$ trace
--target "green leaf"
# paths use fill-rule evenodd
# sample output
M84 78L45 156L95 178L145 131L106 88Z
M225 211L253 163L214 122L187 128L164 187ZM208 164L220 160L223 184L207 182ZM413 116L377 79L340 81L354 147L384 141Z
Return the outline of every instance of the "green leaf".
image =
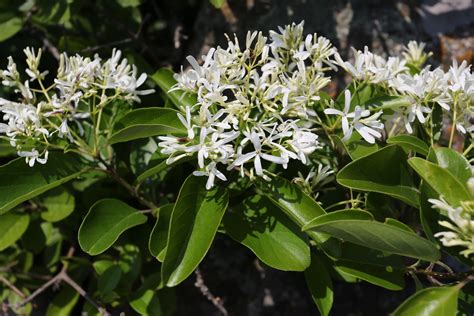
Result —
M115 125L113 133L109 140L109 144L113 144L152 136L169 134L182 135L186 135L186 130L180 121L175 110L164 108L141 108L132 111L123 116Z
M167 92L177 83L173 76L174 75L173 71L167 68L161 68L154 74L151 77L158 85L167 95L174 105L178 108L183 109L187 106L194 106L197 102L196 96L182 91L176 90L171 92Z
M396 135L398 136L394 136L387 139L387 143L390 144L396 144L408 150L411 150L427 157L429 149L428 145L420 139L414 136L410 135Z
M108 249L119 237L126 230L146 222L147 217L143 214L119 200L111 199L103 199L93 205L84 219L79 229L78 236L79 243L82 250L91 255L96 255L101 253Z
M410 159L408 162L413 169L422 177L424 181L432 187L438 194L443 196L446 200L449 203L453 206L459 206L462 201L468 201L472 199L471 195L467 188L466 184L462 184L453 174L440 166L420 158L415 157Z
M13 17L5 21L0 22L0 42L4 41L15 35L17 33L22 29L23 23L22 19L18 17Z
M406 162L407 156L405 152L399 147L395 145L389 145L367 156L361 158L350 163L341 170L337 175L337 181L342 185L353 189L371 192L376 192L385 194L401 200L410 205L417 207L419 203L419 195L417 190L413 186L409 168Z
M124 8L133 7L135 7L139 6L141 1L139 0L116 0L119 5Z
M72 311L74 307L78 301L80 296L79 293L69 286L65 284L62 288L58 294L56 295L48 306L46 313L46 316L66 316L71 315Z
M457 302L459 291L461 286L458 285L454 286L447 286L435 288L427 288L415 293L398 307L392 315L395 316L410 316L414 315L435 316L455 316L457 312Z
M222 7L226 1L227 0L210 0L210 2L214 7L218 9Z
M149 247L150 253L160 261L162 262L164 258L167 241L169 226L173 209L175 204L169 204L164 206L160 207L158 214L159 214L155 224L150 235L149 242Z
M137 291L133 293L130 301L130 305L135 311L141 315L171 315L173 312L176 299L173 289L167 288L161 289L161 278L160 273L156 273L147 277L143 283Z
M45 220L51 222L55 222L60 221L67 217L74 211L75 203L75 199L73 195L69 193L66 189L59 187L48 192L43 199L43 204L46 208L46 211L41 212L41 217Z
M347 141L343 141L338 135L331 135L331 137L338 147L340 148L351 157L352 160L356 160L372 153L376 152L379 148L377 144L371 144L367 142L357 133L353 133Z
M24 158L18 158L0 167L0 178L9 180L0 182L0 214L4 213L23 202L75 178L84 171L86 167L77 155L60 153L54 152L49 155L48 163L44 165L37 164L33 167L29 167L25 162Z
M298 226L294 223L270 202L262 196L254 196L245 200L236 208L231 212L227 212L223 221L225 233L235 240L243 244L255 253L257 257L270 267L285 271L303 271L309 266L311 261L309 244L306 236L302 234Z
M303 230L311 230L328 234L334 237L363 246L387 252L434 262L438 260L440 256L438 249L432 243L425 239L420 237L413 233L392 225L369 220L362 220L359 211L340 211L321 216L315 219L303 227ZM353 219L349 218L351 213L354 214ZM330 217L330 220L325 219Z
M405 271L402 269L393 270L383 266L371 265L366 263L347 261L342 260L335 262L335 267L342 272L384 288L391 290L402 290L405 285L404 277Z
M412 104L412 102L409 97L403 96L393 96L384 95L380 96L377 96L368 100L367 99L366 105L373 107L376 109L381 110L398 108L402 107L406 107Z
M323 254L311 255L311 264L308 269L304 273L306 282L311 294L311 296L317 307L322 316L328 316L333 304L333 285L328 271L324 263L320 257Z
M315 218L326 213L324 209L313 199L302 191L298 186L281 177L276 176L270 181L259 181L259 188L267 198L275 205L284 211L288 217L300 227L305 225ZM316 233L310 232L308 234L314 239L319 241L323 238Z
M29 224L30 219L29 215L24 215L13 213L0 215L0 251L2 251L16 242L23 234L26 230Z
M206 179L191 175L186 180L181 189L174 207L171 219L167 242L166 252L162 267L162 276L164 284L170 287L179 284L190 275L202 260L209 249L216 233L228 204L228 195L227 191L220 187L216 187L210 190L206 190L205 185Z
M171 164L167 164L166 159L164 159L160 162L155 165L152 166L137 177L136 182L139 183L144 181L148 178L166 169L171 168L175 166L190 160L193 158L191 157L184 157L175 162Z
M448 171L457 179L463 184L467 183L467 182L472 175L471 168L469 161L461 154L451 149L442 147L440 148L433 148L432 159L427 159L432 162L437 164Z
M122 270L118 264L114 264L109 267L99 275L98 282L98 290L101 296L106 296L116 288L120 281L122 274Z

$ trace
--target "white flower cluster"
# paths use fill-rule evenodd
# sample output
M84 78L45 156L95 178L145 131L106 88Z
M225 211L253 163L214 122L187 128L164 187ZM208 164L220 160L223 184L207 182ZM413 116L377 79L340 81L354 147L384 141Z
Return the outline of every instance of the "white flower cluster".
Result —
M36 52L31 48L25 49L27 67L25 71L28 77L26 81L22 80L16 64L10 56L8 60L7 70L0 71L0 78L4 86L13 88L18 97L15 101L0 98L0 111L3 115L4 124L0 122L0 135L4 134L12 146L18 150L18 155L26 158L27 163L32 167L36 161L43 164L47 161L49 147L58 145L57 137L64 139L70 143L78 143L84 132L82 122L97 114L107 104L115 100L139 101L138 96L153 92L153 90L138 91L137 88L143 84L147 76L143 74L137 78L137 70L135 66L129 64L126 59L121 59L121 51L114 50L111 58L104 61L97 55L93 58L83 57L78 55L69 57L65 54L61 55L57 76L50 81L52 85L45 87L44 83L48 72L40 72L41 49Z
M412 125L417 119L422 125L428 121L428 117L432 111L434 106L441 106L444 111L450 118L459 133L465 134L474 132L472 121L474 117L474 75L465 60L460 66L455 60L447 73L440 68L431 70L429 66L418 71L410 71L410 68L416 68L421 67L430 55L423 52L424 44L418 44L414 42L410 42L403 55L404 59L393 57L386 59L370 52L367 47L362 51L353 50L354 54L354 62L343 61L339 54L334 55L338 65L348 72L357 81L381 86L386 89L388 95L406 96L412 103L408 106L395 109L395 115L391 116L397 124L401 122L408 133L413 133Z
M458 246L463 247L467 249L461 251L460 254L468 257L474 253L474 201L465 201L458 207L450 206L441 196L440 199L429 199L429 202L433 204L432 208L436 208L447 213L450 221L440 221L439 224L444 227L449 229L449 231L440 232L434 235L439 238L443 245L447 247Z
M354 129L369 143L374 144L375 142L375 138L381 138L382 136L381 132L384 128L384 124L380 122L379 118L383 112L381 111L371 115L370 111L358 105L355 105L354 112L350 112L351 102L352 99L350 90L345 90L345 101L344 110L342 111L332 108L325 109L323 113L330 115L336 115L341 117L342 128L344 136L342 139L344 141L348 140L351 136Z
M239 170L242 176L268 178L269 171L265 168L264 163L274 163L286 167L291 160L298 160L305 164L309 162L308 156L319 147L318 137L311 128L308 118L314 115L313 104L319 100L319 91L331 81L324 73L334 67L333 57L336 52L328 40L315 34L303 37L303 23L282 28L277 32L270 32L270 39L257 32L248 32L244 48L237 40L229 40L227 49L219 47L210 49L201 66L192 56L187 58L193 68L176 75L177 83L174 89L196 94L198 102L195 106L184 108L179 118L188 131L187 139L169 136L160 137L159 145L164 153L169 155L168 164L186 156L197 155L199 170L193 173L198 176L208 176L207 188L212 188L216 177L226 181L226 176L222 173L223 168Z

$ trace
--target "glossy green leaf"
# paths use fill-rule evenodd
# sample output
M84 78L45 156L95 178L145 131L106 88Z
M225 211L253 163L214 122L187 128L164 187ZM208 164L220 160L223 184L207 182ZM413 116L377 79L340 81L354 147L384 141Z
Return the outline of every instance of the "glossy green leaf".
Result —
M332 135L331 137L338 147L340 148L351 157L352 160L356 160L372 153L376 152L379 148L377 144L371 144L366 141L357 133L353 133L347 141L343 141L340 137L336 135Z
M80 296L78 292L69 286L68 285L64 285L57 295L53 298L51 302L48 306L46 313L46 316L67 316L71 315L74 307L78 301Z
M55 222L60 221L67 217L74 211L75 203L75 199L73 195L63 188L59 187L54 189L50 191L44 196L43 200L43 204L47 210L41 212L41 217L45 220L51 222Z
M410 316L414 315L433 316L455 316L457 313L457 301L460 288L460 285L448 286L433 288L426 288L414 294L399 306L392 315L395 316Z
M448 171L457 179L463 184L467 182L472 175L471 168L469 162L463 155L452 149L442 147L438 148L433 148L432 159L427 159L431 162L438 164L439 166Z
M81 162L83 161L77 155L52 152L49 156L47 165L36 164L34 167L29 167L25 162L24 158L18 158L0 167L0 178L9 180L0 182L0 214L4 213L19 204L75 178L88 167Z
M145 223L147 219L145 215L121 201L113 199L103 199L93 205L84 219L79 229L78 236L79 243L83 251L91 255L96 255L101 253L108 249L119 237L123 232L135 226Z
M428 155L429 147L420 139L414 136L410 135L396 135L398 136L394 136L387 139L387 143L392 144L396 144L408 150L411 150L418 153L423 155L426 156Z
M410 165L423 179L428 184L440 195L442 195L452 206L459 206L462 201L467 201L472 199L471 195L467 188L466 184L462 184L459 180L448 171L440 166L420 158L415 157L408 161Z
M231 212L227 212L223 221L225 233L235 240L241 243L254 252L257 257L270 267L285 271L303 271L309 266L311 261L309 244L306 236L302 234L298 226L294 223L269 201L265 198L261 196L254 196L245 200Z
M367 99L366 105L373 107L374 107L379 110L386 109L393 109L402 107L406 107L412 104L412 100L408 97L404 96L392 96L384 95L380 96L380 95L375 97L368 100Z
M150 76L167 95L174 105L178 108L184 108L187 106L194 106L197 102L196 96L182 91L177 90L170 92L168 91L177 83L173 76L174 74L172 70L167 68L160 68L154 75Z
M173 209L175 204L169 204L159 208L158 217L150 235L149 242L149 247L150 253L160 261L162 262L164 258L167 241L169 226Z
M139 108L128 113L124 116L115 124L113 133L109 140L110 144L120 143L142 138L153 136L169 134L182 135L186 135L186 130L180 121L177 115L178 112L174 110L166 108Z
M167 315L172 315L176 298L174 294L174 289L166 288L161 289L161 278L160 273L156 273L147 277L138 290L133 293L130 301L130 305L135 311L141 315L158 315L162 316Z
M23 23L22 19L18 17L12 17L12 18L2 22L0 22L0 42L4 41L15 35L17 33L22 29Z
M2 251L16 242L25 232L29 224L30 219L29 215L25 215L13 213L6 214L0 215L0 251Z
M275 205L284 211L288 217L300 227L305 225L315 218L326 213L324 209L313 199L302 191L298 186L281 177L276 176L270 181L262 181L259 183L259 187L263 194ZM309 232L309 235L316 240L322 240L322 238L318 233Z
M419 205L419 195L417 190L413 186L412 179L409 168L406 162L407 156L405 152L399 147L395 145L389 145L367 156L361 158L350 163L341 170L337 175L337 181L342 185L357 190L382 193L403 201L415 207Z
M210 190L206 190L205 185L206 179L191 175L185 181L180 191L172 213L167 241L166 251L162 267L162 276L164 284L171 287L180 283L190 275L202 260L209 249L220 224L228 203L228 195L227 191L219 187L215 187Z
M334 237L363 246L395 254L416 258L433 262L439 259L440 253L433 243L416 235L415 233L409 232L393 225L385 224L376 221L359 219L358 211L340 211L342 215L338 218L332 214L322 215L303 227L303 230L311 230L328 234ZM348 215L349 212L354 212L354 218L350 219ZM331 220L325 220L329 215Z
M404 269L400 269L394 270L383 266L371 265L366 263L347 261L342 260L335 262L335 267L344 273L348 274L357 278L390 290L402 290L405 285L404 277L405 271Z
M307 285L310 291L311 296L317 307L322 316L328 316L332 307L333 301L333 285L328 271L323 261L320 257L322 254L311 255L311 264L308 268L304 273Z

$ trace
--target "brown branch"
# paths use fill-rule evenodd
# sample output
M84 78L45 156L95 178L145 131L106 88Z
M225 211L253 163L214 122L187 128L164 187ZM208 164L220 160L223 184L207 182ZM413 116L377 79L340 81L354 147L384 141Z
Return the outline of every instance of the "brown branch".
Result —
M201 273L199 268L198 267L195 271L196 277L195 287L197 287L204 296L223 314L221 315L227 316L228 312L224 306L223 301L218 297L214 296L207 286L205 285L204 280Z
M126 180L122 178L115 168L106 162L101 156L97 157L101 163L105 166L106 170L101 170L104 171L112 177L115 181L121 185L134 197L143 205L147 207L152 210L156 210L157 206L152 202L144 198L136 188L129 184Z
M43 45L52 55L55 59L59 61L60 59L60 54L58 49L45 37L43 37Z
M71 287L93 305L102 315L106 316L110 315L107 310L96 303L87 293L83 288L72 279L71 279L67 273L68 263L69 262L65 261L62 268L60 272L45 283L30 295L20 302L13 306L9 306L15 309L17 309L32 301L34 299L39 295L48 289L50 286L59 284L60 282L64 282L71 286ZM74 247L70 247L66 256L66 260L70 258L74 255L75 249Z
M16 286L3 276L0 275L0 281L3 283L19 296L24 299L25 298L26 298L25 294L19 290Z
M220 9L227 23L231 25L235 25L238 21L238 20L234 13L230 7L227 1L226 2L225 0Z
M437 278L441 279L450 280L460 281L465 279L474 277L474 269L465 272L459 273L444 272L440 272L432 271L431 269L427 268L428 269L423 269L409 268L408 271L419 275L423 275L429 278L430 279L434 278L435 282L440 282L435 279Z

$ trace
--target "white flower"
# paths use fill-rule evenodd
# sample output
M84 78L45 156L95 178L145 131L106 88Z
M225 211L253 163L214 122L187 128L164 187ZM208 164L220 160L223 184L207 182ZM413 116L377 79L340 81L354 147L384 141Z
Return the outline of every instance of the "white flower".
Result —
M384 125L378 120L382 113L381 111L371 115L369 110L366 110L358 105L354 107L354 112L349 112L351 104L351 94L349 90L345 90L345 101L344 110L342 111L332 108L323 110L325 114L341 116L342 127L344 136L342 140L346 141L350 138L354 128L368 143L375 144L375 138L379 138L383 135L377 130L383 130Z
M415 41L410 41L404 49L403 56L407 62L413 65L418 66L422 66L426 61L428 57L432 55L432 53L425 53L424 50L426 44L422 42L419 43Z
M459 207L453 207L446 202L442 196L440 199L429 199L428 201L434 205L432 207L447 213L450 221L439 221L439 224L444 227L449 229L449 231L440 232L435 234L434 236L439 238L445 247L459 246L467 248L459 253L467 257L468 257L474 253L474 205L472 201L463 201Z
M48 159L48 151L43 152L43 158L40 158L39 152L35 149L34 148L30 151L20 151L16 154L21 157L25 157L26 159L26 163L31 167L33 167L36 161L41 164L46 164L46 163Z
M208 165L207 165L204 171L195 171L194 170L193 175L198 176L208 176L208 179L206 183L206 189L210 189L214 186L215 176L223 181L226 181L227 179L224 174L217 169L216 164L215 162L212 162Z
M189 106L187 106L186 109L186 118L180 113L176 114L183 125L187 130L188 136L188 138L193 139L195 135L194 132L194 128L192 123L191 110Z
M263 174L263 169L261 163L261 159L263 159L275 163L279 164L283 164L287 163L287 160L281 157L276 156L265 153L262 150L262 144L260 138L260 136L257 132L254 131L250 132L243 132L246 137L241 143L246 143L249 139L252 144L255 150L247 153L238 155L231 167L236 166L240 166L249 161L253 159L255 171L257 175L262 176Z

